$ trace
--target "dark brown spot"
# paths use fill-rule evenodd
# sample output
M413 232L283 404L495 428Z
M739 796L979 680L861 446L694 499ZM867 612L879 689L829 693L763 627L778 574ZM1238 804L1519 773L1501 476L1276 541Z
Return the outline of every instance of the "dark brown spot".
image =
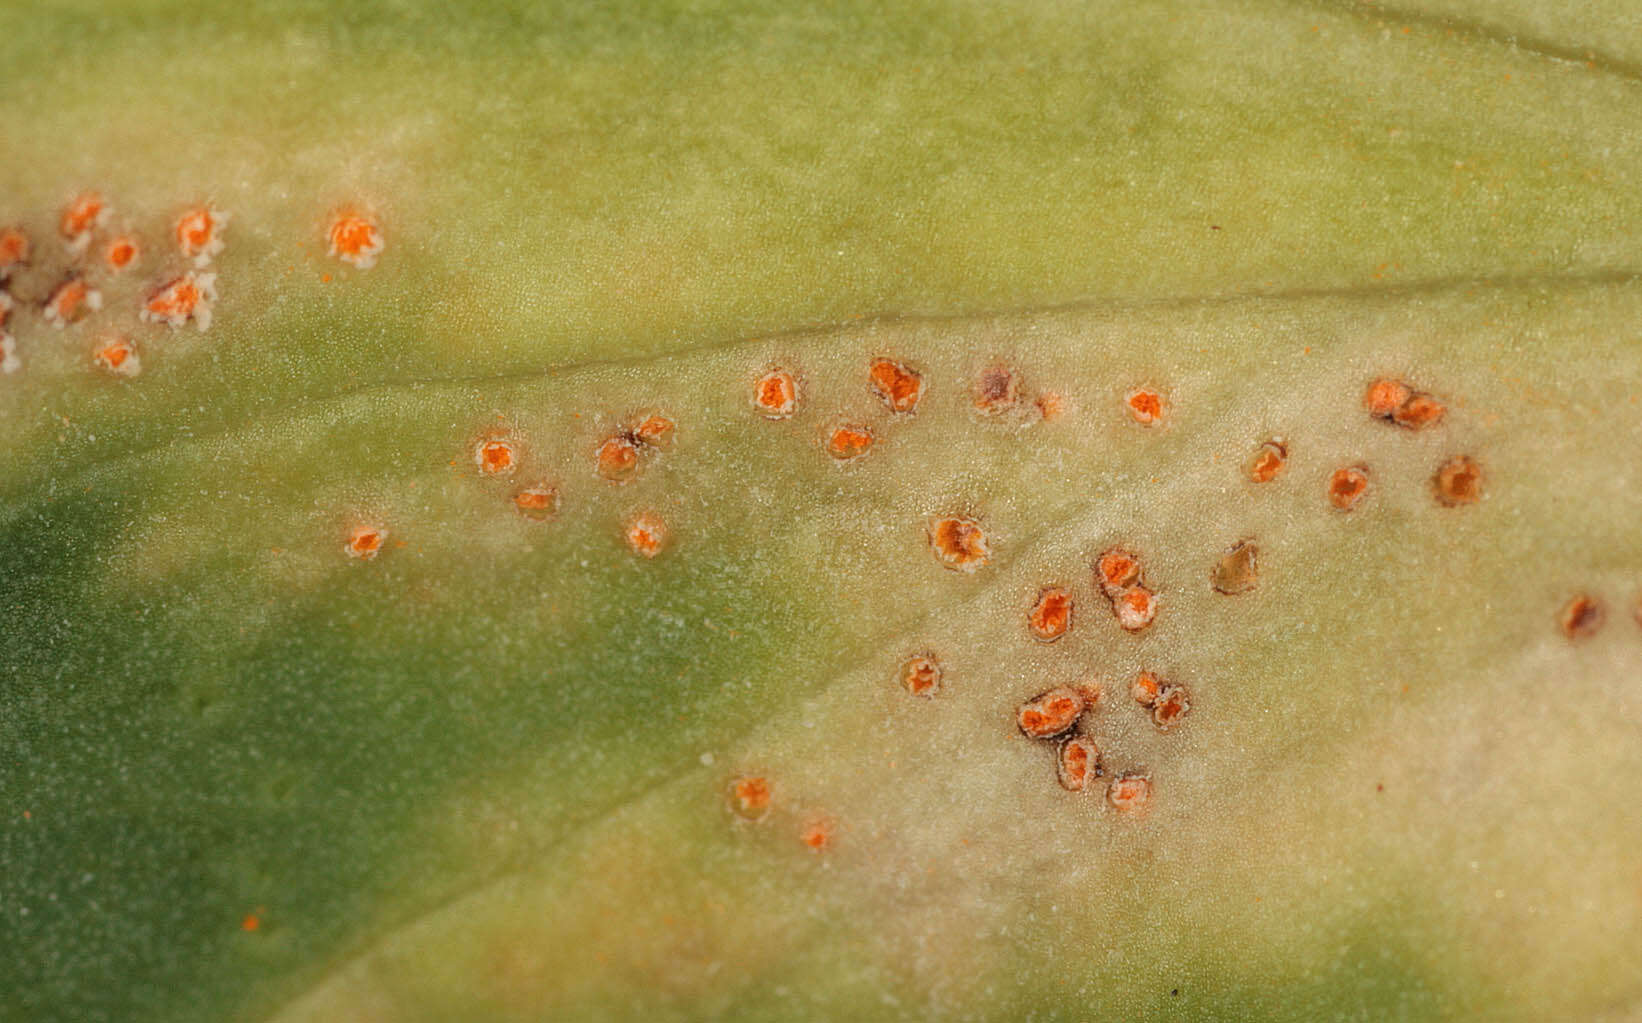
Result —
M1222 594L1231 595L1246 593L1255 588L1257 580L1257 547L1253 540L1243 540L1235 544L1222 555L1211 570L1211 583L1214 590Z

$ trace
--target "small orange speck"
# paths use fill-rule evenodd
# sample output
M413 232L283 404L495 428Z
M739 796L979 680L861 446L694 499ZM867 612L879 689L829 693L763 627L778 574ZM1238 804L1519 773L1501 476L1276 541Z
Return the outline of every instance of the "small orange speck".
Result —
M745 819L755 821L764 818L769 812L772 801L771 786L766 778L759 776L746 776L735 779L730 786L730 806L737 815Z
M975 519L960 517L934 519L929 529L930 545L938 560L944 567L956 571L971 572L988 563L990 553L988 541L979 523Z
M1391 419L1399 408L1406 402L1413 393L1411 389L1401 381L1393 378L1379 378L1371 383L1365 395L1364 404L1370 414L1378 418Z
M1468 456L1458 455L1448 459L1440 466L1433 478L1433 486L1437 500L1444 506L1453 507L1475 503L1481 498L1483 475L1480 465Z
M1162 731L1168 731L1182 720L1191 707L1189 693L1183 686L1169 685L1161 689L1152 708L1152 716L1155 725Z
M1131 696L1141 705L1149 708L1154 705L1164 685L1162 679L1154 673L1147 671L1141 671L1137 675L1130 688Z
M828 435L825 446L828 454L837 461L849 461L859 458L870 451L875 441L874 435L868 427L852 424L842 424L833 428Z
M140 371L140 360L134 345L126 338L116 337L98 346L93 353L93 361L100 368L122 376L136 376Z
M1558 613L1558 621L1562 632L1568 639L1580 639L1587 638L1595 634L1604 622L1605 614L1603 607L1596 599L1584 594L1579 594L1569 600Z
M559 495L556 487L543 483L519 491L513 498L516 508L527 517L538 519L550 518L557 513L559 506Z
M130 268L136 264L140 255L140 245L134 237L122 236L112 240L104 249L104 261L112 272L120 272Z
M1114 779L1108 789L1108 801L1118 811L1138 816L1143 815L1149 809L1152 797L1152 785L1149 775L1139 772L1125 772Z
M1064 411L1064 399L1058 392L1046 391L1039 395L1035 404L1041 418L1045 421L1053 421L1059 419Z
M658 414L652 414L643 418L633 429L632 434L634 439L643 444L661 450L671 449L676 430L676 424L668 417Z
M1125 400L1132 418L1138 423L1150 425L1160 421L1164 414L1163 400L1157 392L1144 389L1139 389L1129 393Z
M944 673L939 660L934 654L926 653L910 658L900 666L899 675L902 684L914 696L932 697L940 690Z
M872 361L869 374L873 389L892 411L898 413L911 413L915 411L924 391L924 381L920 373L902 363L886 358L879 358Z
M1012 410L1018 402L1019 382L1015 373L1007 366L998 365L987 368L980 373L972 389L973 402L977 410L984 414L993 415L1001 414Z
M494 438L485 440L477 444L474 450L474 461L482 474L494 476L502 476L511 475L517 467L517 453L512 443L503 439Z
M328 272L321 273L320 279L322 283L329 283L333 280L332 275Z
M636 444L624 434L608 438L599 448L596 457L596 467L598 475L611 482L620 483L626 482L636 476L639 466L639 453Z
M215 274L201 274L191 271L166 283L152 293L146 301L139 316L145 321L165 323L174 328L180 327L192 319L199 331L208 330L212 320L212 305L216 297Z
M1017 710L1017 725L1021 732L1030 738L1045 739L1057 737L1072 729L1089 704L1084 691L1077 687L1061 686L1039 694L1020 705Z
M626 529L626 537L628 545L634 552L647 558L654 558L661 552L669 537L669 530L663 519L654 512L647 511L639 514L630 521Z
M241 922L241 929L245 932L255 932L259 930L261 926L261 920L258 914L252 913L246 915Z
M1092 739L1082 736L1065 739L1058 752L1057 769L1058 779L1063 788L1073 792L1080 792L1086 789L1090 781L1100 775L1099 749Z
M795 376L788 370L777 368L767 372L755 382L752 396L753 406L761 415L771 419L786 419L796 411L798 400L798 386Z
M831 845L833 840L833 826L830 820L820 817L813 817L802 826L799 837L802 844L817 852L823 851Z
M371 268L386 246L381 231L373 218L354 213L343 213L334 218L328 231L329 254L362 270Z
M71 249L82 251L89 242L91 232L106 221L111 211L100 194L93 192L86 192L78 196L64 209L60 219L59 228L61 234L70 244Z
M1033 637L1042 642L1055 642L1070 630L1074 608L1074 601L1069 591L1062 587L1054 586L1042 589L1028 614L1028 628Z
M20 227L8 226L0 230L0 280L4 280L12 271L28 262L31 248L28 236Z
M1340 511L1350 511L1360 502L1367 493L1369 482L1368 469L1363 466L1339 468L1330 477L1328 488L1328 497L1331 504Z
M1157 612L1158 602L1156 595L1145 586L1135 585L1119 593L1113 600L1114 613L1121 627L1127 631L1136 632L1143 630L1151 624Z
M1288 454L1286 444L1279 440L1273 439L1265 442L1258 448L1248 468L1248 473L1251 480L1257 483L1267 483L1274 480L1286 470Z
M75 276L66 279L55 288L44 304L43 316L54 327L60 329L83 318L87 311L100 309L102 302L101 293L87 284L83 278Z
M1114 548L1101 554L1096 563L1096 575L1103 592L1110 598L1115 598L1117 594L1137 582L1140 576L1141 565L1138 558L1125 550Z
M176 223L174 233L180 251L184 258L192 259L196 266L203 267L225 246L221 234L228 221L228 215L210 206L198 206L185 212Z
M379 553L387 536L387 531L381 527L369 525L360 525L352 530L345 546L345 551L349 557L364 560L372 559Z

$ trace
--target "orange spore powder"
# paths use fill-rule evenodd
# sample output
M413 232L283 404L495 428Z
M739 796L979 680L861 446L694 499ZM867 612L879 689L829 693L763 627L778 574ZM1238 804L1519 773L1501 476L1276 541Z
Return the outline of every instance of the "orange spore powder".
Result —
M1121 549L1112 549L1103 553L1096 562L1096 571L1097 579L1103 591L1110 597L1114 597L1120 592L1138 581L1141 568L1139 558Z
M637 447L634 442L625 436L619 435L608 439L599 447L596 457L596 468L599 475L608 480L619 483L627 481L636 475L639 463Z
M1163 416L1163 405L1161 396L1157 392L1141 389L1131 392L1125 399L1132 418L1137 422L1146 425L1158 422Z
M826 443L826 450L831 457L840 461L848 461L860 457L868 452L874 444L875 438L871 431L864 426L842 425L833 429L828 436Z
M509 475L516 469L517 461L515 449L509 441L498 439L491 439L480 442L475 448L474 457L479 470L486 475Z
M1087 707L1087 699L1081 690L1069 686L1062 686L1042 693L1021 704L1017 711L1017 723L1021 732L1031 738L1052 738L1071 729Z
M753 390L753 404L759 413L771 419L783 419L793 415L797 405L797 383L792 373L784 369L773 369L762 376L755 382Z
M1267 483L1273 481L1285 470L1287 463L1287 454L1286 445L1274 440L1263 443L1257 451L1249 466L1248 474L1251 480L1258 483Z
M1092 740L1081 736L1066 740L1059 749L1057 772L1059 783L1069 791L1078 792L1086 789L1091 779L1098 775L1099 749Z
M762 819L769 811L772 801L771 786L766 778L758 776L746 776L735 779L730 786L730 804L733 811L740 817L750 820Z
M1157 608L1157 597L1146 587L1137 585L1125 589L1113 599L1114 612L1121 627L1130 632L1138 632L1148 627L1155 617Z
M645 418L633 429L632 436L640 443L665 451L671 446L677 425L665 416L656 413Z
M1028 628L1035 639L1045 642L1053 642L1065 634L1070 628L1074 606L1073 598L1067 590L1061 587L1049 587L1041 590L1028 615Z
M626 537L628 545L635 553L647 558L654 558L661 552L667 541L669 534L667 525L660 516L653 512L643 512L634 518L626 528Z
M369 269L386 246L380 229L374 220L363 215L348 213L334 218L328 231L329 254L360 269Z
M105 262L112 271L118 272L129 268L135 264L140 254L140 247L135 238L123 236L110 241L104 252Z
M363 525L355 528L350 534L345 546L345 551L350 557L363 560L374 558L380 550L387 535L385 530L379 527Z
M938 660L932 655L925 654L913 657L903 664L900 671L901 682L912 695L931 697L939 690L943 675L943 670Z
M1108 801L1113 807L1121 812L1137 815L1144 814L1150 805L1152 797L1152 784L1149 776L1142 773L1129 772L1121 775L1112 782L1108 790Z
M990 554L988 542L978 522L968 518L954 517L939 519L932 523L930 530L931 546L939 561L947 568L959 571L972 571L987 563Z
M870 380L874 390L893 412L902 413L914 412L922 396L924 384L921 374L903 364L887 358L879 358L872 361L869 371Z
M1369 480L1367 470L1362 467L1338 468L1330 477L1327 493L1330 503L1336 508L1342 511L1350 511L1360 502L1367 492Z

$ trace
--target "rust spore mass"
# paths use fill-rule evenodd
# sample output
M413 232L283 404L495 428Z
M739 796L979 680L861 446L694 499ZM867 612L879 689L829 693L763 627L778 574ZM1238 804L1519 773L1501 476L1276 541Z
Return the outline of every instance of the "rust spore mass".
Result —
M649 511L638 513L628 524L625 533L629 548L635 553L647 558L653 558L660 554L669 539L670 533L667 525L659 514Z
M929 531L931 547L940 563L946 568L957 571L971 572L986 564L990 555L989 545L984 532L976 520L963 517L940 518L931 523Z
M1086 694L1077 687L1061 686L1039 694L1020 705L1017 711L1017 724L1021 732L1030 738L1041 739L1055 738L1071 730L1088 705Z
M798 400L798 387L795 375L782 367L767 372L754 383L752 401L755 410L767 418L778 420L788 418L796 411Z
M826 438L825 447L827 452L832 458L841 462L850 461L861 457L870 451L875 441L874 435L868 427L851 424L843 424L832 429Z
M1472 504L1478 501L1482 495L1483 475L1481 467L1474 459L1465 455L1458 455L1450 458L1441 464L1433 478L1435 496L1439 503L1447 507L1455 507Z
M1112 601L1114 613L1123 629L1132 632L1138 632L1148 627L1156 616L1158 602L1156 596L1151 590L1142 585L1134 585L1120 592Z
M767 816L772 804L772 791L768 780L761 776L743 776L733 780L729 787L729 804L735 814L745 820L758 821Z
M1144 815L1149 808L1152 800L1153 788L1150 776L1144 772L1132 771L1118 775L1108 788L1108 802L1119 812L1136 816Z
M1184 686L1168 685L1160 691L1152 707L1153 722L1160 731L1168 731L1180 722L1189 711L1191 706L1189 692Z
M1086 790L1091 782L1102 774L1099 750L1095 742L1084 735L1065 739L1059 747L1057 759L1057 778L1062 787L1069 791L1080 792Z
M1600 629L1605 620L1605 610L1599 601L1585 594L1579 594L1570 599L1558 612L1558 622L1563 635L1572 640L1589 638Z
M892 412L909 414L915 411L924 391L923 377L919 372L899 362L885 358L877 358L870 364L869 376L873 390Z
M1139 672L1130 687L1131 696L1141 705L1148 708L1153 707L1166 683L1154 672L1144 671Z
M1255 483L1270 483L1283 473L1287 466L1288 452L1285 443L1275 439L1264 442L1257 450L1248 467L1249 478Z
M1236 595L1249 592L1256 587L1258 574L1257 546L1253 540L1242 540L1235 544L1220 557L1211 570L1211 585L1216 592L1227 595Z
M1371 416L1407 429L1417 430L1436 425L1441 422L1446 412L1446 406L1430 394L1417 390L1402 380L1393 378L1380 378L1370 384L1365 394L1364 405Z
M926 653L911 657L901 665L898 674L902 685L913 695L932 698L941 688L944 672L940 661L934 654Z
M1120 548L1112 548L1101 554L1096 563L1096 580L1102 591L1109 598L1114 598L1124 590L1137 582L1140 577L1141 563L1138 557Z
M559 509L559 495L556 487L543 483L521 490L513 498L514 506L527 517L540 520L553 517Z
M1040 642L1053 642L1061 638L1071 627L1074 603L1071 593L1063 587L1052 586L1042 589L1028 614L1028 625L1031 635Z
M361 525L352 530L344 546L345 553L352 558L362 560L370 560L380 552L388 532L379 526Z
M624 434L619 434L605 440L598 449L596 455L596 470L599 476L613 483L624 483L636 476L639 468L639 450L634 440Z
M1352 511L1366 495L1369 484L1369 474L1367 468L1361 465L1337 469L1330 477L1327 492L1330 505L1341 511Z
M482 441L475 447L474 454L475 463L482 474L492 476L501 476L510 475L517 468L517 453L512 443L502 439L493 438Z
M641 445L664 451L671 449L676 432L676 424L672 419L660 414L650 414L641 417L631 430L632 439Z
M1164 414L1164 407L1161 395L1154 391L1145 389L1138 389L1129 393L1125 400L1126 405L1133 420L1143 425L1151 425L1160 421Z

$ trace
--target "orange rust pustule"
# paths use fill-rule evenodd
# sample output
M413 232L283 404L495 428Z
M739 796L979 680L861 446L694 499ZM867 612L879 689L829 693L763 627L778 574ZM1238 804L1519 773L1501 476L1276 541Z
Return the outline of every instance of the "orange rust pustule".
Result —
M104 261L110 270L117 273L133 267L138 261L140 254L140 245L134 237L122 236L111 240L104 250Z
M1006 366L993 366L982 371L978 376L972 389L972 399L976 409L986 415L1002 414L1015 408L1018 402L1019 383L1016 374Z
M1357 506L1367 493L1369 482L1368 468L1361 466L1338 468L1330 477L1327 490L1328 499L1331 505L1340 511L1350 511Z
M799 839L802 844L814 851L819 852L826 850L834 843L834 825L829 819L822 817L812 817L800 828Z
M596 471L599 476L614 483L624 483L636 477L639 467L639 452L637 444L624 433L605 439L596 452Z
M1237 595L1251 591L1256 587L1258 576L1258 548L1253 540L1242 540L1232 546L1216 561L1210 572L1211 587L1217 592L1226 595Z
M1153 786L1149 775L1143 772L1134 771L1121 774L1111 782L1107 792L1108 802L1119 812L1139 816L1144 815L1150 807L1153 793Z
M215 274L200 274L190 271L163 284L148 296L139 316L146 321L166 323L175 329L192 319L200 331L208 329L212 320L212 304L215 299Z
M767 418L780 420L790 417L796 410L798 402L798 387L796 377L789 370L776 368L766 373L756 381L753 388L752 401L755 410Z
M1138 632L1147 628L1153 621L1157 612L1158 602L1156 595L1144 585L1135 585L1124 590L1115 596L1112 601L1114 613L1121 627L1130 632Z
M750 821L760 820L767 816L772 804L772 789L767 779L760 776L743 776L733 780L729 787L729 803L732 810L737 816Z
M1275 439L1264 442L1257 450L1248 467L1249 478L1255 483L1270 483L1284 472L1287 466L1288 452L1285 443Z
M1153 722L1160 731L1168 731L1178 724L1190 710L1191 705L1189 692L1184 686L1168 685L1161 689L1152 707Z
M513 496L513 504L522 514L535 519L547 519L557 514L559 507L559 495L556 487L543 483L522 490Z
M1141 705L1148 708L1154 706L1160 693L1165 686L1164 682L1157 674L1147 671L1141 671L1137 675L1130 688L1131 696Z
M101 195L95 192L85 192L78 196L63 210L59 223L60 235L74 245L83 245L92 231L106 220L110 210Z
M676 425L672 419L660 414L652 414L645 417L632 428L632 436L638 443L663 451L671 449L676 432Z
M871 362L869 376L873 389L893 412L907 414L915 412L924 390L924 382L921 374L908 366L888 358L878 358Z
M28 235L20 228L13 225L0 229L0 280L5 280L14 270L29 263L31 244Z
M664 520L656 513L647 511L639 514L632 519L626 528L626 538L628 545L633 552L647 558L653 558L659 555L669 540L670 532Z
M106 371L123 376L135 376L140 370L140 361L134 346L127 338L117 337L98 346L93 353L93 363Z
M174 227L174 235L179 251L185 258L194 260L197 266L204 266L224 247L221 232L227 221L226 215L209 206L198 206L187 211L180 216Z
M1059 419L1064 412L1065 406L1065 401L1059 393L1051 391L1045 391L1036 398L1035 406L1042 420L1047 421L1053 421Z
M379 526L362 525L351 530L344 549L349 557L362 560L372 559L380 552L388 532Z
M1605 610L1599 601L1585 594L1579 594L1570 599L1558 612L1558 623L1563 635L1572 640L1588 638L1596 633L1605 622Z
M513 444L507 440L492 438L477 443L474 452L474 460L481 474L492 476L509 476L516 470L518 463L517 453Z
M1125 589L1140 581L1141 563L1138 557L1122 549L1112 548L1101 554L1096 562L1095 568L1096 580L1102 591L1109 598L1114 598Z
M1038 694L1019 706L1017 713L1017 724L1020 731L1029 738L1042 739L1054 738L1072 730L1088 705L1086 694L1078 687L1062 686Z
M845 424L833 428L828 435L825 444L826 451L834 459L840 461L850 461L861 457L869 452L875 443L875 437L871 430L864 426Z
M50 324L60 329L83 318L87 312L101 307L101 293L90 287L82 277L71 276L58 285L44 303L43 315Z
M1058 751L1057 764L1057 778L1062 787L1069 791L1078 792L1084 791L1094 779L1102 774L1099 749L1094 741L1083 735L1064 740Z
M1126 395L1125 402L1133 421L1145 425L1151 425L1160 421L1164 415L1164 405L1161 395L1154 391L1143 389L1138 389Z
M914 656L906 661L900 666L898 674L902 685L913 695L932 698L940 690L945 672L939 660L934 654L927 653Z
M374 219L360 214L345 213L334 217L327 232L330 255L361 269L370 269L386 246L380 229Z
M1371 382L1364 395L1364 406L1373 417L1390 420L1403 405L1414 393L1408 385L1395 378L1380 378Z
M1476 503L1482 496L1483 474L1480 464L1468 456L1458 455L1448 459L1440 465L1432 480L1435 496L1439 503L1449 508Z
M1028 627L1032 636L1040 642L1054 642L1067 633L1071 627L1074 608L1074 601L1070 592L1063 587L1051 586L1041 590L1028 614Z
M988 563L990 554L989 545L982 527L975 519L961 517L940 518L932 522L929 530L930 544L939 562L946 568L957 571L971 572Z
M1444 404L1427 393L1417 392L1412 395L1393 413L1392 420L1396 425L1409 429L1418 430L1436 425L1441 422L1446 412Z

